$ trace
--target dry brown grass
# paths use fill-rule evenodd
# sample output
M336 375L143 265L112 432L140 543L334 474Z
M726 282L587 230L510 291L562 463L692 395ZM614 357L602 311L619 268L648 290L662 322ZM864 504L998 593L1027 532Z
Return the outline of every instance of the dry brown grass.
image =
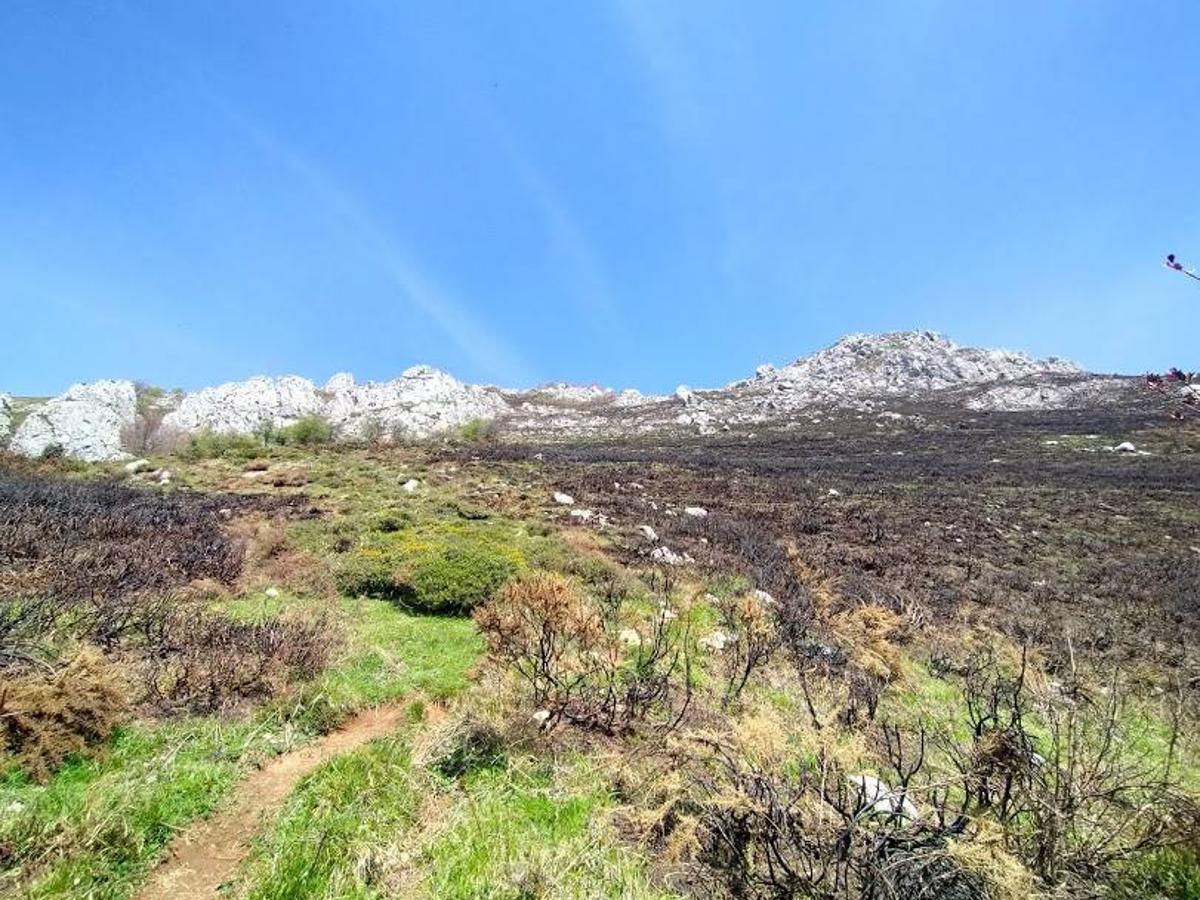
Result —
M66 663L50 669L30 669L21 673L7 672L0 690L0 732L5 750L15 755L25 770L36 779L44 779L67 758L105 741L129 713L130 707L126 681L120 670L93 647L81 647Z

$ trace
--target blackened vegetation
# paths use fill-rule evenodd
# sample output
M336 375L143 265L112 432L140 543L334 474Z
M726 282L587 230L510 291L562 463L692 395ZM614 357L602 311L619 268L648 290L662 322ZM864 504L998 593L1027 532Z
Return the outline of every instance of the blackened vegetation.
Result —
M483 448L470 457L536 466L546 482L615 521L627 563L651 570L646 582L670 596L673 567L651 568L650 548L665 544L716 577L735 570L772 597L747 592L709 598L725 640L709 670L722 676L714 697L697 695L690 716L668 737L646 777L630 829L667 862L664 878L688 893L715 897L980 898L1029 896L1040 890L1074 896L1113 896L1128 864L1196 845L1200 807L1181 779L1178 744L1196 710L1200 663L1195 644L1200 612L1200 459L1178 451L1181 435L1132 434L1136 416L1101 420L1065 415L991 416L877 428L871 417L819 437L784 434L632 444ZM773 659L795 670L797 708L806 710L814 733L830 736L799 755L773 756L735 724L706 735L695 723L720 721L715 709L736 711L747 683ZM898 646L910 640L935 674L956 688L936 720L890 721L879 701L903 664ZM1024 666L966 650L960 638L991 629L1035 652L1053 680L1033 691ZM1137 704L1152 688L1174 711L1161 749L1145 752ZM856 735L872 746L879 779L865 775L836 752L841 735ZM1104 450L1128 435L1154 449L1150 456ZM510 620L528 616L526 598L511 597ZM658 541L638 537L639 524L652 525ZM688 506L703 506L708 515L687 515Z
M325 625L295 621L235 622L215 612L204 596L232 585L242 572L245 547L222 528L236 513L268 504L247 498L138 490L112 481L55 478L16 467L0 470L0 671L6 686L0 693L0 736L8 750L23 755L31 772L42 776L67 753L103 738L120 718L121 704L151 703L165 709L215 710L277 691L293 678L310 676L323 666L331 643ZM89 706L104 713L96 721L64 712ZM305 514L304 508L268 500L278 514ZM120 704L109 686L129 682ZM63 721L78 721L78 730L64 729Z
M132 489L113 482L46 479L0 473L0 595L22 598L21 607L7 606L8 616L0 627L0 660L12 662L19 658L31 625L58 622L68 613L73 631L102 646L111 648L118 640L162 614L171 592L201 577L228 584L237 578L242 568L243 548L222 533L218 511L221 500L184 494L159 494Z
M1142 414L1099 417L1095 413L970 414L878 429L872 415L785 432L641 443L489 447L482 451L488 459L527 460L540 453L553 484L624 523L650 523L670 547L718 568L733 564L784 603L804 612L812 573L834 581L857 599L886 606L905 616L937 622L980 620L1051 653L1051 666L1067 666L1066 639L1069 634L1077 651L1117 664L1147 660L1200 684L1200 658L1194 645L1200 622L1196 590L1200 540L1200 460L1195 453L1171 453L1177 435L1150 432L1154 455L1119 454L1103 450L1146 424ZM713 515L699 520L678 514L685 505L704 505Z

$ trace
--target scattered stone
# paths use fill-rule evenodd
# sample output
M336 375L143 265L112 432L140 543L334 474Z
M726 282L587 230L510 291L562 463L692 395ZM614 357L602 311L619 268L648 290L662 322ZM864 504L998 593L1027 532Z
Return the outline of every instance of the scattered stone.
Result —
M146 459L140 458L124 464L124 470L130 474L136 474L146 469L150 468L150 462Z
M708 512L705 508L696 506L690 506L684 508L684 513L689 516L697 518L703 518L708 516Z
M732 642L731 638L723 632L718 630L698 640L697 645L701 648L713 652L721 652Z
M1114 452L1123 453L1137 453L1137 448L1132 442L1126 441L1117 445L1113 448Z
M576 508L578 509L572 509L569 514L572 519L581 522L589 522L594 516L594 512L589 509Z
M531 720L541 728L546 728L551 717L551 713L548 709L543 709L532 714Z
M650 558L655 561L663 563L667 565L681 565L684 561L684 557L680 556L664 545L653 550L650 554Z
M863 774L848 777L847 782L859 792L860 801L865 809L885 815L896 815L913 821L919 818L916 807L904 793L893 790L883 781L874 776Z
M407 481L400 488L407 493L413 493L418 489L421 483L420 481L414 478Z
M764 590L759 589L755 589L752 593L759 602L767 606L775 605L777 602L773 596Z
M827 492L827 495L831 497L837 497L841 495L840 491L834 488L830 488Z
M268 587L264 592L265 596L272 599L278 598L281 595L278 589L274 587Z
M573 497L567 494L560 492L555 492L553 495L554 502L561 505L573 505L575 502Z
M638 526L638 532L647 540L653 542L658 542L658 535L654 528L646 523L642 525Z

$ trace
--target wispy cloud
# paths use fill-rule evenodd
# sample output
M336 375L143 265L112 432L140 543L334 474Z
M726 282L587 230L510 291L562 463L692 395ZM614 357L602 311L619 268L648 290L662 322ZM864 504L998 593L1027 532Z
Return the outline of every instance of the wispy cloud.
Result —
M492 140L500 149L544 221L546 230L552 242L566 260L570 271L567 275L577 288L574 297L593 326L599 326L621 337L627 337L627 330L618 305L613 298L608 277L593 242L583 228L560 190L495 107L487 105L479 113L489 130Z
M678 143L695 147L705 145L707 126L702 106L694 87L695 79L689 63L661 10L654 4L631 0L617 0L613 6L631 49L647 75L646 84L653 96L664 130Z
M531 368L519 354L468 310L446 289L421 268L409 251L403 247L371 211L364 201L338 182L331 173L247 112L201 82L201 92L208 102L242 130L258 149L287 171L338 223L368 249L381 270L404 298L438 328L452 345L489 378L504 384L527 385L536 381Z

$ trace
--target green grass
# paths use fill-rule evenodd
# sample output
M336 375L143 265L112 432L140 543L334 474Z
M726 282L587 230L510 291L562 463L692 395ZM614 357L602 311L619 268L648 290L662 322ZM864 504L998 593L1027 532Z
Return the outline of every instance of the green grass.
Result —
M214 809L253 762L284 749L288 740L278 721L245 721L233 723L207 718L184 720L164 725L134 725L120 730L102 757L68 763L45 785L33 783L13 768L0 778L0 845L21 848L21 855L0 870L0 896L17 884L24 884L28 897L129 897L132 882L152 864L178 828Z
M126 898L178 829L214 810L257 761L315 737L354 710L413 694L436 698L450 697L468 685L467 674L482 646L470 620L409 616L384 601L346 600L340 606L349 636L342 656L313 683L243 719L189 718L125 727L98 758L69 763L44 785L31 782L13 768L0 775L0 846L20 847L21 857L0 864L0 894L19 883L31 897ZM228 608L245 616L271 614L309 601L286 597L256 597L232 602Z
M404 734L379 740L331 761L300 783L266 835L257 844L244 872L245 896L254 900L297 900L309 897L363 898L386 896L380 883L387 870L390 843L413 823L421 802L421 794L409 776L410 761L408 745Z
M1136 858L1122 869L1110 895L1115 900L1144 900L1149 897L1158 900L1195 900L1200 897L1200 849L1194 846L1160 849Z
M484 769L456 784L412 765L405 735L395 735L330 762L302 782L243 867L235 894L256 900L298 900L317 897L378 898L399 896L439 898L606 897L636 899L669 896L650 886L642 858L620 845L605 822L613 801L601 778L580 756L557 770L527 757L501 768Z
M450 820L422 853L423 894L436 898L516 898L542 896L561 898L585 897L644 898L668 896L649 885L643 859L619 844L605 820L613 799L603 779L581 756L554 770L540 761L520 758L501 769L483 769L464 780L462 796L450 814Z
M482 650L482 641L470 619L408 615L386 601L361 598L341 601L353 626L354 633L348 654L305 689L305 694L325 696L337 707L352 708L385 702L415 691L437 700L453 696L468 685L468 672Z

